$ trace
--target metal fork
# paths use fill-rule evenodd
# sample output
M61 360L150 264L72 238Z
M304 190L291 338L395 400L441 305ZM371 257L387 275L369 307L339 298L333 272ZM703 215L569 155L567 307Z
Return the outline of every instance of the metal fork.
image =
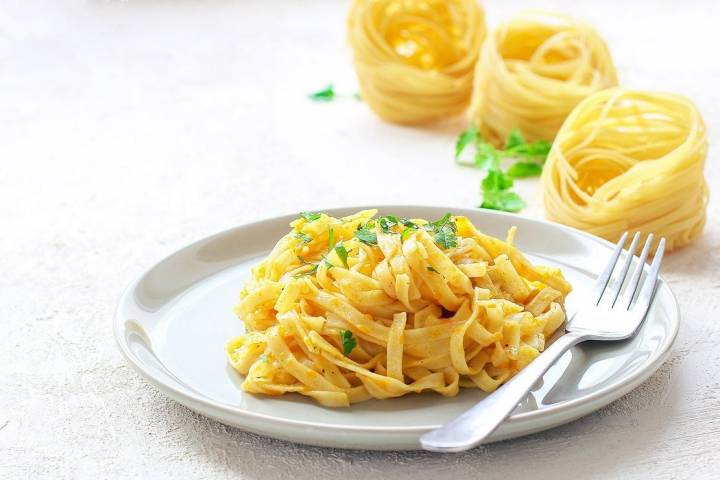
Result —
M640 237L640 232L635 234L621 267L616 268L628 236L626 231L617 244L605 269L598 279L589 300L589 305L581 309L568 321L565 334L552 343L547 349L503 386L460 416L441 427L420 437L421 446L427 450L441 452L461 452L479 445L490 435L527 395L530 390L549 368L572 346L587 340L614 341L630 338L639 330L653 300L665 246L664 237L659 242L651 265L643 278L644 269L653 240L652 233L648 236L633 273L623 291Z

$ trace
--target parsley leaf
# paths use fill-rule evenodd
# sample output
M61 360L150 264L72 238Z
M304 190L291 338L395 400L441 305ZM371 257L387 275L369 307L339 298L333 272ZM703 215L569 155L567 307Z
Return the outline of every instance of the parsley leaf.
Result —
M312 266L312 268L304 272L303 272L298 273L292 276L296 278L308 275L312 275L316 273L318 268L318 264L314 264L307 261L302 257L298 255L297 257L303 265Z
M369 223L356 230L355 235L356 238L363 243L370 246L377 245L377 236L375 232L371 228Z
M527 205L518 194L510 190L513 185L513 181L511 177L499 170L491 169L481 183L483 197L483 201L480 207L482 208L512 212L519 211Z
M480 142L476 144L476 154L474 160L474 166L479 169L485 169L496 168L499 166L500 158L500 154L490 143L484 142Z
M344 355L348 356L357 345L357 339L354 338L352 331L348 330L340 330L340 337L343 349Z
M517 162L510 167L507 172L507 175L514 178L522 178L538 176L542 173L543 168L541 164L533 162Z
M505 156L513 156L520 157L524 156L529 157L542 157L543 162L547 156L551 148L551 144L544 140L539 140L528 144L521 132L515 127L509 134L504 148Z
M334 267L334 265L330 262L326 259L328 258L323 258L324 263L326 267L328 270Z
M479 132L476 125L472 123L467 130L461 133L458 138L456 142L455 149L455 157L456 161L469 143L474 143L478 140L479 136Z
M412 232L416 230L416 228L408 227L407 227L402 231L401 236L401 241L404 241Z
M313 239L312 237L302 232L297 232L294 237L300 240L304 243L310 243Z
M349 267L347 261L348 256L348 252L345 248L345 247L341 245L336 245L335 250L345 267L347 270Z
M454 231L450 230L443 229L435 234L435 241L445 249L453 248L457 246L457 238Z
M509 156L532 157L540 158L544 162L551 149L551 144L544 140L538 140L538 141L528 144L517 145L511 148L506 147L505 151Z
M313 275L317 272L318 266L319 265L315 264L306 263L306 265L312 265L311 269L304 272L303 272L298 273L292 276L296 278L309 275Z
M451 215L450 213L446 213L442 218L434 222L432 222L428 225L433 229L439 229L446 225L450 220L451 219Z
M502 191L494 191L483 194L483 201L480 206L481 208L511 212L517 212L523 209L526 205L523 199L515 192L506 190Z
M446 249L457 247L457 238L456 234L457 230L457 226L453 220L452 222L452 215L449 212L440 219L434 222L428 224L425 228L433 233L435 242Z
M329 226L328 243L328 251L332 251L335 245L334 232L334 230L332 226L330 228Z
M384 233L393 233L391 229L396 226L400 224L400 221L398 217L394 215L389 215L378 218L378 223Z
M322 213L305 212L301 212L299 215L308 222L312 222L322 217Z
M309 94L308 97L312 100L318 102L329 102L333 100L336 96L333 85L331 84L323 89L313 93Z
M505 145L505 150L509 150L519 146L525 144L526 142L524 137L518 128L513 128L507 138Z
M528 143L520 130L516 128L512 129L507 138L503 149L497 149L491 144L485 141L473 126L466 131L461 133L457 141L455 159L457 163L488 171L482 182L483 202L481 207L507 211L516 212L524 208L525 203L518 194L510 190L513 184L512 179L532 177L540 175L545 161L551 149L551 143L543 140ZM470 143L474 143L475 151L475 157L472 163L458 161L458 156ZM512 159L513 163L506 172L503 172L501 162L506 159Z
M499 170L493 169L488 171L486 176L482 181L481 185L483 193L490 191L497 191L506 190L512 187L514 183L510 177Z
M419 228L417 224L406 218L402 218L399 223L406 227L413 229L417 229Z

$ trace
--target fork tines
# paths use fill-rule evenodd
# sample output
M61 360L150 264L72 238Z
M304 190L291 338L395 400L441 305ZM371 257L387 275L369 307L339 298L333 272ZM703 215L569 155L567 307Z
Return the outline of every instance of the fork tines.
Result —
M612 255L605 269L597 281L593 294L596 305L603 304L611 308L615 308L619 298L620 302L617 306L626 310L637 308L647 309L652 299L657 281L666 243L665 238L661 238L657 246L652 263L642 282L644 267L654 240L652 232L647 237L638 261L624 291L623 287L633 262L635 252L641 237L641 232L636 232L627 251L624 261L618 271L616 267L629 233L625 232L616 245Z

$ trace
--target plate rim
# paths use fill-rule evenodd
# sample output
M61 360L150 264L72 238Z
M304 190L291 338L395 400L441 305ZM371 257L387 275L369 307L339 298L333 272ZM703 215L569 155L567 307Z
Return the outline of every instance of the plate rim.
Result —
M131 351L125 339L123 308L142 279L159 265L178 253L215 238L225 236L237 230L266 223L290 220L297 216L297 211L255 220L219 230L201 237L172 250L140 273L125 287L120 296L112 320L112 328L115 341L124 358L139 374L172 399L206 416L210 416L221 422L225 421L221 417L198 410L197 405L204 405L221 412L254 421L267 421L277 425L307 428L330 433L345 432L399 434L421 434L441 426L441 424L410 426L366 426L320 423L313 421L287 419L224 404L188 389L169 384L153 372L145 368L143 364ZM537 410L512 414L502 423L507 427L512 426L514 430L521 430L523 424L528 424L527 434L560 425L590 413L609 404L637 387L658 370L668 357L677 338L681 317L678 300L667 281L660 275L658 289L665 288L670 295L673 310L668 312L670 326L664 342L655 350L645 366L632 373L621 383L607 386L589 394ZM384 204L380 205L339 206L314 210L332 214L349 210L357 211L370 209L387 210L406 208L423 209L438 209L461 214L479 214L493 217L517 218L521 221L547 225L585 238L609 249L615 245L602 238L572 227L544 219L499 211L432 205L408 204ZM521 431L489 441L526 435ZM547 426L532 428L534 422L544 422Z

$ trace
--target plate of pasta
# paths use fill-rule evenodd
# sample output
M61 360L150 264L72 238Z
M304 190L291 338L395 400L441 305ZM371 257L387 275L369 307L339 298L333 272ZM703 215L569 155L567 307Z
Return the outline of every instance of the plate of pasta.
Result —
M115 339L131 365L168 396L198 412L232 426L279 439L320 446L386 450L419 449L418 437L455 417L507 382L564 331L563 325L590 290L612 247L607 241L565 226L501 212L455 208L390 205L375 207L339 208L284 216L245 225L204 238L166 257L132 283L121 299L114 322ZM612 402L648 378L668 356L679 327L678 305L667 284L661 280L654 304L640 333L631 340L609 344L581 344L565 354L493 435L491 441L517 437L567 423Z

